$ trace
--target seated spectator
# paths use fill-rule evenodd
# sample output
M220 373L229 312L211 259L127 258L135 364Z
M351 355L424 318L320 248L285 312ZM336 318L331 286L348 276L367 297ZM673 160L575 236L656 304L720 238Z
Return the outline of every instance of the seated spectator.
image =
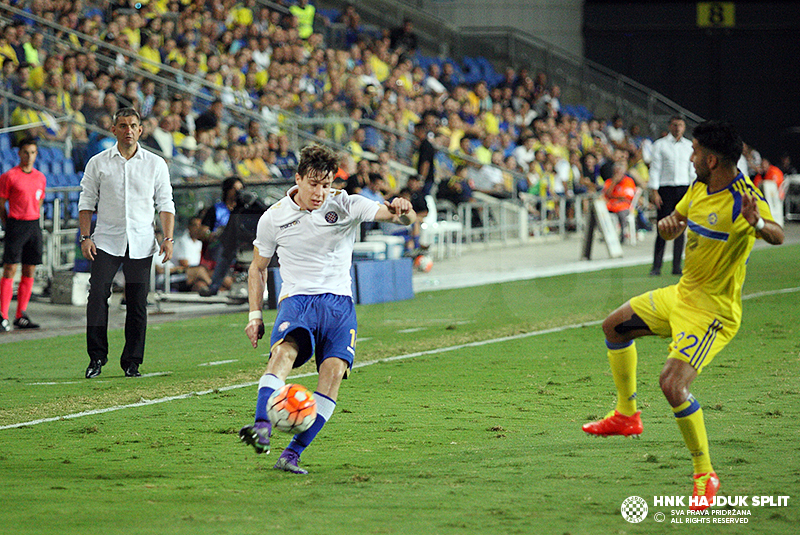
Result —
M784 174L778 167L774 165L766 158L762 158L761 161L759 171L753 179L753 182L756 187L763 189L763 181L768 180L773 181L780 191L781 186L784 180Z
M227 152L223 149L215 149L209 157L204 160L202 168L203 174L216 179L222 179L233 176L234 172L229 160Z
M606 180L603 190L603 194L607 200L606 205L609 212L613 214L618 218L620 227L620 241L623 242L628 238L631 231L628 227L628 216L632 208L632 204L636 191L636 184L632 178L626 174L627 166L625 162L621 161L616 161L613 166L613 173L612 177Z
M104 114L99 117L98 126L101 130L99 131L93 130L89 136L86 149L86 162L95 155L111 147L116 143L116 139L110 132L112 125L112 118L108 114Z
M356 164L356 172L347 178L347 184L345 188L348 194L358 194L369 185L370 161L363 159Z
M177 184L195 179L199 174L195 156L198 146L194 137L190 136L185 136L178 149L177 153L172 159L170 170L170 179L173 184Z
M219 245L216 253L215 264L212 276L212 280L208 287L200 290L200 295L206 297L216 295L221 288L225 287L226 280L230 280L228 276L229 271L236 264L236 256L241 247L252 250L252 245L255 235L258 220L268 207L256 194L242 189L234 189L235 203L229 214L227 223L219 237ZM225 208L230 207L226 202ZM208 222L204 219L204 225Z
M211 273L206 266L201 265L203 242L201 238L203 234L203 226L200 217L195 216L190 219L186 232L182 233L175 243L172 261L176 266L176 271L186 273L186 279L182 285L182 291L198 291L211 285Z
M369 172L369 181L366 187L361 189L359 194L369 199L382 204L384 202L384 198L382 191L386 186L384 179L380 174Z
M275 164L280 171L281 177L286 180L293 180L299 161L296 154L291 148L289 138L284 134L278 136L278 148L275 152Z
M467 173L469 168L465 165L461 165L456 168L454 175L447 180L440 183L436 196L439 199L448 201L457 206L460 204L474 201L472 194L473 189L467 177Z
M20 126L32 124L39 122L39 117L37 111L33 106L34 92L29 89L23 91L20 97L25 100L18 104L11 115L10 122L11 126ZM40 126L25 129L14 132L15 143L23 139L29 137L36 138L41 137L44 129Z

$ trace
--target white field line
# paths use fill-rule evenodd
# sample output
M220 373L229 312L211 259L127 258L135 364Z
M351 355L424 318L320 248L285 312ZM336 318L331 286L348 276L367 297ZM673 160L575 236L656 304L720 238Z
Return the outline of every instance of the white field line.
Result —
M242 388L251 387L257 385L257 381L245 383L179 395L166 397L150 400L143 399L139 402L59 416L0 426L0 430L16 428L107 413L120 410L153 405ZM602 323L602 319L597 321L586 322L547 329L481 341L399 355L355 364L354 367L362 367L384 362L391 362L429 355L451 352L466 348L479 347L496 343L511 341L598 325ZM743 296L743 300L751 299L766 296L793 293L800 291L800 287L759 292ZM316 371L290 376L289 379L296 379L316 375Z

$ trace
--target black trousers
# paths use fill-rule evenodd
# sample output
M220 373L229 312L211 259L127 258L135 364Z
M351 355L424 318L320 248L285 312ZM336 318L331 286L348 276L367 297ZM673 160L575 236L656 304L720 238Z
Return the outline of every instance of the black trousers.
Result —
M688 190L688 186L665 186L657 189L663 203L657 212L657 218L659 221L672 213L678 203ZM685 231L673 241L673 264L672 269L673 273L681 273L682 257L685 239ZM652 272L661 272L664 251L666 246L666 241L657 234L655 244Z
M141 259L130 259L127 250L124 257L113 256L99 249L92 264L90 279L90 287L87 305L87 352L92 361L106 362L109 348L107 335L109 306L108 301L111 294L112 281L121 264L125 278L126 320L125 325L125 343L120 360L121 368L125 369L132 364L142 364L144 355L147 321L147 296L149 289L150 273L152 262L152 256Z

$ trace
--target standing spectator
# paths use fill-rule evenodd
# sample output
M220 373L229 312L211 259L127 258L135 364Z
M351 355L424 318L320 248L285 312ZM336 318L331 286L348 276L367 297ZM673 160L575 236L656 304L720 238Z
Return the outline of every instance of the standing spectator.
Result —
M632 208L632 204L636 191L636 185L633 179L626 174L626 163L618 161L614 163L612 177L606 180L603 193L607 201L606 203L608 211L617 217L620 225L620 242L624 242L630 232L636 229L628 229L628 216Z
M423 195L430 193L435 183L435 166L436 150L428 136L428 130L423 123L417 123L414 130L416 138L417 154L417 174L424 180Z
M25 311L30 300L34 280L35 266L42 263L43 239L39 221L46 185L45 175L33 168L38 151L37 142L32 138L25 138L19 144L19 164L0 176L0 221L5 229L5 245L3 255L3 273L0 282L0 333L12 330L8 317L13 291L13 282L18 264L22 262L22 276L18 288L16 318L13 323L17 329L37 329L39 325L31 321ZM10 207L6 212L6 201Z
M687 191L689 186L697 177L690 158L693 150L692 142L683 137L686 126L682 116L672 116L668 128L669 134L653 143L653 156L649 171L650 175L649 183L650 197L657 209L657 220L659 221L671 214L677 204ZM650 276L660 276L666 242L659 233L656 238L653 263ZM673 260L672 273L679 276L682 272L682 257L685 239L683 233L673 240Z
M92 263L87 312L87 350L90 362L85 374L87 379L98 376L107 360L109 350L107 336L108 312L112 280L121 264L125 278L126 313L125 342L120 361L126 377L138 377L144 355L147 320L147 296L153 256L158 250L165 264L172 257L175 210L167 165L163 159L139 146L138 140L142 132L138 111L124 107L115 116L112 129L118 143L89 160L81 184L79 203L80 246L82 254ZM159 212L164 238L159 248L153 222L156 208ZM90 234L91 218L96 209L97 221L94 232Z
M781 157L780 169L784 175L790 175L797 174L797 169L794 165L790 154L784 153Z
M297 27L298 35L301 39L306 40L310 37L313 32L313 24L316 11L315 6L309 3L308 0L298 0L297 4L291 5L289 10L292 15L297 18Z
M405 18L403 22L402 26L393 29L390 33L390 48L401 54L412 53L417 50L417 37L413 30L413 23L410 18Z

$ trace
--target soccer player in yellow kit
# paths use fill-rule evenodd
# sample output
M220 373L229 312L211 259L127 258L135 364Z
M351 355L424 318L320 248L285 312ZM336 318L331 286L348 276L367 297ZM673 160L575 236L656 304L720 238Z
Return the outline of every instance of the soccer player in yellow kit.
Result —
M671 407L684 440L691 454L694 468L693 509L704 510L719 490L720 482L710 462L708 440L700 404L688 391L691 383L720 350L735 336L741 321L741 290L745 277L747 260L756 238L761 238L771 244L781 244L785 236L782 227L775 223L764 197L748 178L738 171L736 165L742 150L742 140L730 124L716 121L707 121L694 128L692 161L698 177L670 215L658 222L658 230L663 239L670 240L687 231L685 268L679 283L634 297L609 315L603 324L610 365L618 396L615 410L599 421L588 423L581 428L589 434L634 436L642 433L641 413L636 407L636 338L651 335L671 338L668 357L660 375L660 387Z

